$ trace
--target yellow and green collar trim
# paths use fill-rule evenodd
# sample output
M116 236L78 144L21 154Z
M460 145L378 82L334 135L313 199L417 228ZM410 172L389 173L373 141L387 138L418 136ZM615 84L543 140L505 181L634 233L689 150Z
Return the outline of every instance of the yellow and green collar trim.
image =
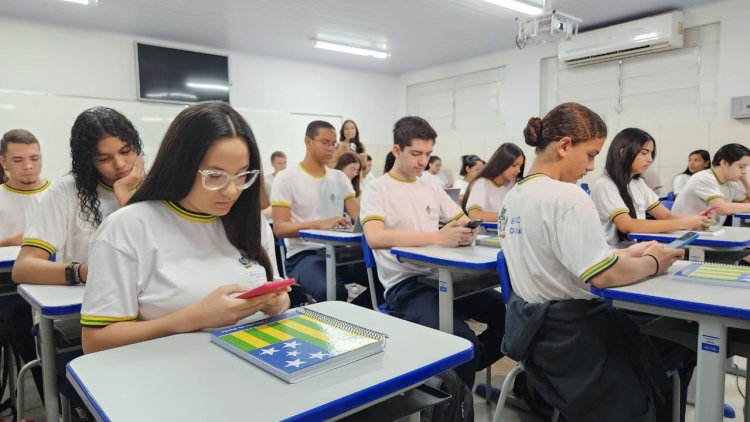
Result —
M416 183L417 179L415 177L415 180L411 181L401 179L395 176L390 172L387 173L387 176L396 181L402 183L408 183L406 184Z
M580 275L580 279L585 283L588 283L591 279L605 271L613 266L617 262L618 258L616 254L612 254L603 260L597 263L585 271Z
M311 173L304 167L302 163L299 163L299 168L305 173L311 177L318 179L322 179L326 177L327 173L327 170L325 166L323 168L324 171L322 176L317 176Z
M136 316L122 317L96 316L88 315L81 315L80 322L81 326L94 327L104 327L110 325L114 323L126 321L132 321L136 320Z
M523 178L516 183L519 185L521 185L531 180L536 179L540 177L550 177L545 174L541 173L534 173Z
M44 185L36 189L31 190L27 190L15 189L5 184L0 185L6 190L18 194L27 195L31 195L39 193L45 190L51 186L52 182L48 179Z
M712 174L713 174L717 181L720 185L724 185L724 182L721 182L718 176L715 172L713 168L710 169L710 170Z
M99 180L98 180L97 184L99 185L97 186L107 191L114 192L114 188L105 184L103 181Z
M214 222L220 218L217 216L190 211L182 207L178 204L174 202L170 201L163 201L166 206L172 211L179 216L190 221L206 223Z

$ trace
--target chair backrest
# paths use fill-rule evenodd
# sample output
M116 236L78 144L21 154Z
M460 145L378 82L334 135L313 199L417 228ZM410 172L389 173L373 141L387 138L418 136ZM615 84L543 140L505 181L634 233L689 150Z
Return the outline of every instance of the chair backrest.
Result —
M507 304L510 297L510 293L512 292L512 287L510 279L509 271L507 266L507 262L502 250L498 252L496 266L500 281L501 291L503 298L504 302Z
M281 274L285 279L288 278L285 266L286 256L286 250L285 245L284 238L278 238L277 240L277 244L280 256L281 270Z
M589 187L588 183L581 183L580 187L588 194L590 195L591 193L590 187Z
M375 262L373 253L363 233L361 237L361 243L363 255L364 259L365 267L372 270L375 266Z
M667 208L667 209L671 210L674 202L673 200L665 200L661 201L661 204Z

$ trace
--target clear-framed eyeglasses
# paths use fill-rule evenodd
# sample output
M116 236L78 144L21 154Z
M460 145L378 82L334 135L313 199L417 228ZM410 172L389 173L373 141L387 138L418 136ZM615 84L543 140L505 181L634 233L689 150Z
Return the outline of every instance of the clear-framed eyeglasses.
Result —
M231 175L224 171L220 170L197 170L201 175L202 186L206 189L212 191L223 189L230 181L234 183L235 187L240 190L244 190L250 187L256 180L260 172L259 170L248 170L235 175Z

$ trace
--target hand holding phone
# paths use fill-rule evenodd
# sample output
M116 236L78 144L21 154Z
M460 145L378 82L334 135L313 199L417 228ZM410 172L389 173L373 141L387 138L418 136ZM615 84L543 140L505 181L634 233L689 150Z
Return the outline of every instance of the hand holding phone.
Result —
M691 243L699 237L699 234L695 232L689 232L682 235L682 236L666 245L665 248L674 249L680 249L687 245Z
M288 286L295 284L295 279L291 278L291 279L267 282L253 289L246 291L235 296L235 298L240 299L246 299L262 295L264 294L276 292L282 290Z
M471 221L467 223L465 227L472 229L476 229L477 228L481 225L482 221L483 220L476 219L475 220L471 220Z

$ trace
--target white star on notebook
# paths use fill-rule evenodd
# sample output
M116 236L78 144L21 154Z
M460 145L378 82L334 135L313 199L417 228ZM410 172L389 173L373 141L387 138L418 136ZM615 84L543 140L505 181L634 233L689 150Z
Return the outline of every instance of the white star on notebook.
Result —
M271 356L275 353L280 351L274 348L276 347L269 347L271 348L261 349L261 355L271 355Z
M286 367L295 366L293 367L299 368L300 365L306 363L297 358L296 360L292 361L286 361Z
M322 358L328 355L328 354L319 351L319 352L314 353L310 353L309 359L310 358L324 359Z
M294 356L296 357L299 353L299 352L295 350L296 351L287 352L287 356Z
M302 344L295 341L297 340L292 340L292 341L284 343L284 348L289 348L287 347L295 348L300 345Z

